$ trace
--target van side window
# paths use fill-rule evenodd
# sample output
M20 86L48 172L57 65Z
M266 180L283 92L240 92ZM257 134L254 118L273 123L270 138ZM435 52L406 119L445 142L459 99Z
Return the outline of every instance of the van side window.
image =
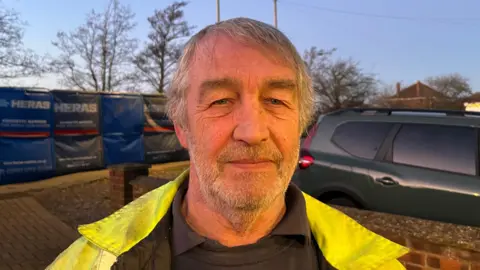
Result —
M393 124L389 123L365 122L347 122L337 127L332 137L332 142L351 155L367 159L373 159L381 146L388 133L393 126Z
M476 163L475 165L477 146L475 132L474 128L436 125L404 124L401 128L394 141L393 146L393 163L417 166L470 175L476 175Z

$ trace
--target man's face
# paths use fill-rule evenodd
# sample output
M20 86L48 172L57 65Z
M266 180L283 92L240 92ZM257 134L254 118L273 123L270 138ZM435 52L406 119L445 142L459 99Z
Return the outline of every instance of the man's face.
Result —
M285 192L296 166L298 159L300 130L299 125L299 110L295 72L266 51L250 46L240 44L223 35L218 35L205 38L197 49L189 75L190 88L187 93L187 124L184 128L176 127L177 134L182 145L189 149L192 164L191 173L197 179L203 198L219 207L227 207L252 211L268 205Z

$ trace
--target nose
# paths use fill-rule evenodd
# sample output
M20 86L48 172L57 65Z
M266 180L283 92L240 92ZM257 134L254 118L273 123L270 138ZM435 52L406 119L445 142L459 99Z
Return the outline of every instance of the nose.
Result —
M239 110L236 114L235 120L237 125L236 126L233 134L233 138L238 141L242 141L250 145L253 145L261 143L267 140L269 136L269 132L266 114L267 114L264 109L258 100L253 102L245 102L238 108Z

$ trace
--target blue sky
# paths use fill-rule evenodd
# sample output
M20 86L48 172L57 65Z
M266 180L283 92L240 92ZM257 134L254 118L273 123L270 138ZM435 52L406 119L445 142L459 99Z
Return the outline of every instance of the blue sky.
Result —
M480 1L476 0L455 1L451 0L401 0L292 0L286 1L278 0L278 16L279 28L287 34L301 52L314 45L321 48L338 48L337 57L351 57L359 62L366 71L376 73L379 79L392 84L399 81L404 85L423 79L428 76L457 72L469 78L474 90L480 90L480 36L478 32L480 25ZM25 45L41 53L57 54L51 43L58 30L68 30L73 29L83 22L86 14L92 9L101 10L106 6L108 0L85 0L81 1L65 0L44 0L38 1L28 0L2 0L5 6L16 9L29 24L25 36ZM273 0L221 0L221 18L225 19L240 16L249 17L273 24ZM199 29L216 21L216 0L192 0L185 11L188 21ZM146 18L152 14L154 9L163 8L172 2L163 0L122 0L131 7L136 14L138 25L134 35L140 39L145 39L148 29ZM56 80L53 76L36 81L40 86L56 87ZM341 13L343 12L359 14L374 14L383 16L367 16ZM425 19L420 18L450 18L449 20Z

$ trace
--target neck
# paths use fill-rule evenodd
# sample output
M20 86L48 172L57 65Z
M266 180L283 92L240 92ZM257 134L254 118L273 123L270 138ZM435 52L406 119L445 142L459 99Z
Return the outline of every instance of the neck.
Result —
M187 222L192 229L199 234L207 238L218 242L225 246L237 246L251 244L257 242L258 240L271 232L279 222L285 213L285 200L284 196L279 196L274 202L263 208L253 211L248 211L233 209L228 209L225 207L218 209L206 202L201 193L194 183L190 182L189 187L182 203L182 212Z

